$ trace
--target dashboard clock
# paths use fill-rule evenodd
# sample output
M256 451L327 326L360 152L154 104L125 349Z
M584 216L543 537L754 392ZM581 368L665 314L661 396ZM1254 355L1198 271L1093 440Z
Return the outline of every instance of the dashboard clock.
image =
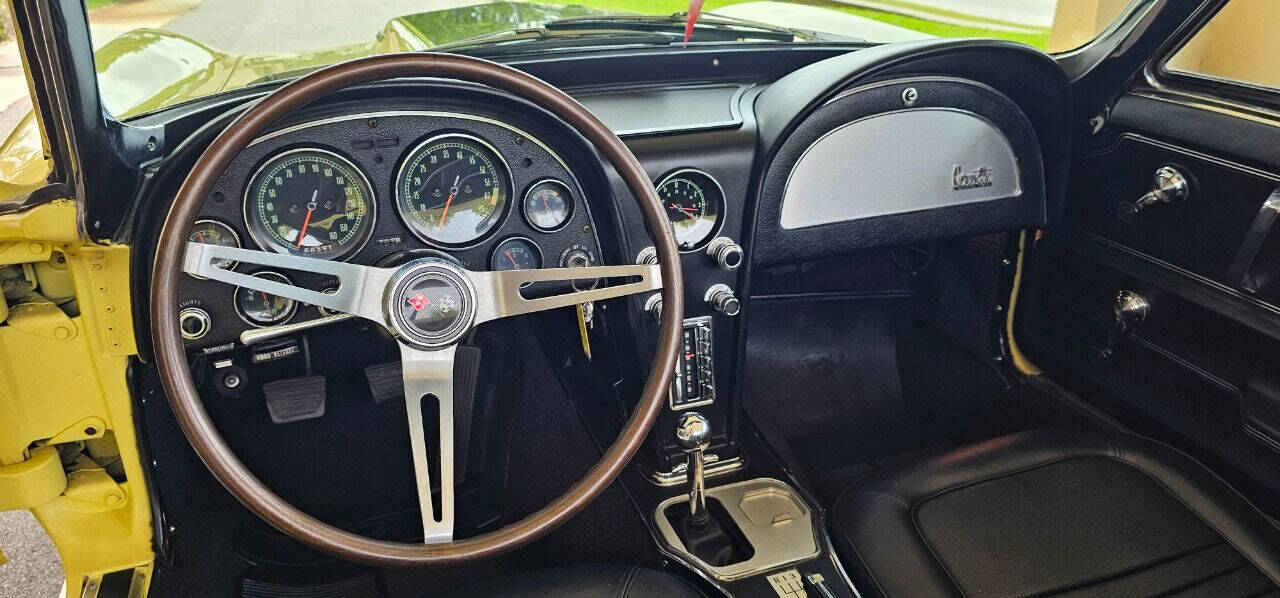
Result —
M725 199L723 192L718 182L706 173L695 169L680 169L667 174L657 184L657 192L673 228L678 247L682 251L691 251L703 248L719 232Z

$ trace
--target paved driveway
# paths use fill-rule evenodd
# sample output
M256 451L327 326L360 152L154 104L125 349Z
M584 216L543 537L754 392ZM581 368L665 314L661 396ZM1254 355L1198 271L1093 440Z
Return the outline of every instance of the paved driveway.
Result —
M59 558L53 545L29 511L0 511L0 547L10 561L0 566L0 598L50 598L59 596L62 587L63 573Z
M343 45L372 43L389 20L404 15L482 3L487 0L385 0L353 2L348 0L205 0L164 25L164 29L193 38L223 52L234 54L313 51Z

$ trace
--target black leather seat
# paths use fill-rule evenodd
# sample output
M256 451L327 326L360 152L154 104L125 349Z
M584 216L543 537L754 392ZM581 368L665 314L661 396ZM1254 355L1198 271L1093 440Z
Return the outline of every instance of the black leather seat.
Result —
M942 452L855 482L837 501L833 510L833 536L842 559L864 596L1020 596L1057 594L1115 596L1195 595L1200 596L1280 596L1280 529L1225 482L1186 455L1162 444L1132 436L1076 431L1036 431L999 438L961 449Z
M583 564L537 570L500 579L494 582L469 587L449 595L450 597L527 598L667 598L705 598L704 594L688 582L671 574L636 566L593 564Z

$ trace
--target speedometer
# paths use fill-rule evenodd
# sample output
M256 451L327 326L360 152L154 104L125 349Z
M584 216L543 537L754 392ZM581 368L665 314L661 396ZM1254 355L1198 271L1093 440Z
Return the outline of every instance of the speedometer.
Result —
M458 134L447 134L428 139L411 152L401 167L396 184L397 208L402 218L414 233L425 241L451 246L467 245L483 237L497 227L505 212L510 192L510 174L505 162L494 148L477 138Z
M720 186L710 175L696 169L682 169L671 172L657 183L657 192L670 220L680 251L690 251L699 249L707 244L719 230L724 203L724 196Z
M308 148L287 151L268 160L253 176L246 192L244 214L250 235L260 247L281 253L329 259L343 258L359 249L370 236L374 223L373 192L367 180L354 164L338 155L324 150Z

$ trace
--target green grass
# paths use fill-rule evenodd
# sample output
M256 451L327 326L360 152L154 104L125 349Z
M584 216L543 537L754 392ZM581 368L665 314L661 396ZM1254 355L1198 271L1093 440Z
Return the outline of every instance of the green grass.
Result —
M820 0L811 0L804 3L820 6L898 26L943 38L974 37L1002 39L1024 43L1042 50L1047 47L1049 34L1047 30L1036 33L1020 33L975 27L952 25L904 15L846 5L835 2Z
M1019 33L974 27L952 25L894 13L851 6L828 0L800 0L796 2L831 9L944 38L973 37L1004 39L1024 43L1043 50L1047 45L1049 34L1047 30L1033 34ZM668 14L687 10L688 2L684 0L568 0L562 2L597 8L642 14ZM943 11L932 11L938 14L1001 25L1011 25L1015 24ZM751 0L708 0L704 6L703 11L713 11L717 8ZM899 0L876 0L885 4L893 4L907 8L918 8L918 6Z
M904 0L872 0L880 4L925 12L941 16L962 19L969 21L980 22L1023 29L1035 29L1037 28L1022 24L993 18L926 6Z
M86 8L90 11L105 7L114 4L118 3L122 0L86 0Z

